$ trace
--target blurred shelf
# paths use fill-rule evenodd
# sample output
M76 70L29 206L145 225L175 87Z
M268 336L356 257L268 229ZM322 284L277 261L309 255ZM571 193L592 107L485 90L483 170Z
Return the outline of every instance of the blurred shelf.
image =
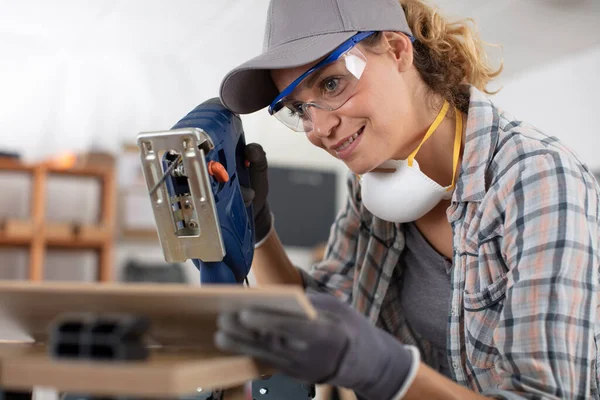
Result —
M46 224L46 242L47 246L58 247L70 249L101 249L107 240L112 240L111 233L109 230L95 225L58 222L52 222Z
M61 241L62 240L73 240L73 229L70 223L52 222L47 222L45 231L46 239L50 241L55 240Z
M21 245L30 243L32 239L34 231L34 226L33 222L29 220L9 219L0 222L0 243L16 243Z
M122 229L122 239L126 240L141 241L154 242L158 243L159 238L156 229Z
M0 157L0 170L4 171L19 172L31 172L35 170L38 166L31 164L25 164L18 160L12 158L8 158Z
M36 281L42 280L44 275L43 267L46 250L50 248L75 249L91 249L96 251L98 256L98 275L100 281L112 281L113 250L115 235L116 197L116 182L114 166L79 167L68 169L63 169L43 164L24 164L17 160L9 158L0 158L0 171L13 172L17 173L24 172L30 174L32 178L31 201L30 217L26 220L8 219L0 222L0 246L29 247L29 268L28 279ZM46 216L45 205L47 180L50 175L98 178L101 182L101 214L97 224L84 224L47 221Z
M104 241L100 240L76 240L50 239L46 239L47 247L50 247L64 249L69 249L82 250L86 249L95 250L99 250L103 247Z
M80 177L104 178L106 175L106 170L102 168L96 167L79 167L68 169L64 169L53 167L47 167L46 169L48 173L55 175L75 176Z
M41 163L36 164L32 163L24 163L16 159L0 157L0 170L4 171L21 172L32 172L36 170L42 169L47 173L56 175L77 176L88 177L105 178L107 174L107 168L96 166L78 166L71 168L67 168L67 169Z
M26 247L30 246L31 240L27 239L19 238L12 238L8 237L0 236L0 247Z

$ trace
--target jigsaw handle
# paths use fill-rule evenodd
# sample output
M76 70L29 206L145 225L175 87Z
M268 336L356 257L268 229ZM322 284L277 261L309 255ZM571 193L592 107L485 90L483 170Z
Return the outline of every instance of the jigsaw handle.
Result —
M203 262L198 259L191 260L200 271L201 283L205 284L210 283L238 283L238 280L229 266L224 262Z

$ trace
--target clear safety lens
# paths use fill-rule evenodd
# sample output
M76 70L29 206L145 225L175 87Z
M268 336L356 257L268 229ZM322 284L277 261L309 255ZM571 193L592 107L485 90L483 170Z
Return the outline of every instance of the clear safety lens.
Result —
M283 107L273 115L286 126L298 132L309 132L313 130L313 119L311 115L315 112L314 108L330 111L340 108L353 95L366 66L366 58L355 46L334 62L316 70L301 81L291 94L280 100Z

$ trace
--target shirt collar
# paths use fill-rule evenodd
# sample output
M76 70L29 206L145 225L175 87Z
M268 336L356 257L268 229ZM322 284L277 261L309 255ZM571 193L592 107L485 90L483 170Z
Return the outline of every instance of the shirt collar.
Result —
M492 159L499 135L498 128L499 115L497 110L487 96L475 88L471 86L465 137L465 143L459 175L453 197L453 202L482 201L487 189L485 178L488 167Z

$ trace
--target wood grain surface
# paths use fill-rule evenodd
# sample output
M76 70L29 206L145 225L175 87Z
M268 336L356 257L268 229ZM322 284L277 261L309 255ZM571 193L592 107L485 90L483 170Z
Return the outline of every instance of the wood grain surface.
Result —
M30 389L35 386L48 387L71 393L87 393L97 395L132 395L153 398L170 398L193 393L200 387L204 389L218 388L227 390L229 399L242 399L241 385L264 374L273 373L249 357L224 354L213 348L213 338L218 313L251 305L304 315L308 318L314 318L316 314L301 288L289 286L269 286L249 288L240 285L230 286L213 285L204 287L182 285L105 283L69 283L0 281L0 326L18 330L31 341L25 344L17 333L0 338L0 386L9 389ZM85 360L58 360L50 357L46 347L49 327L58 317L83 312L104 315L116 313L132 313L147 316L151 321L150 340L151 357L146 361L126 362L93 362Z

